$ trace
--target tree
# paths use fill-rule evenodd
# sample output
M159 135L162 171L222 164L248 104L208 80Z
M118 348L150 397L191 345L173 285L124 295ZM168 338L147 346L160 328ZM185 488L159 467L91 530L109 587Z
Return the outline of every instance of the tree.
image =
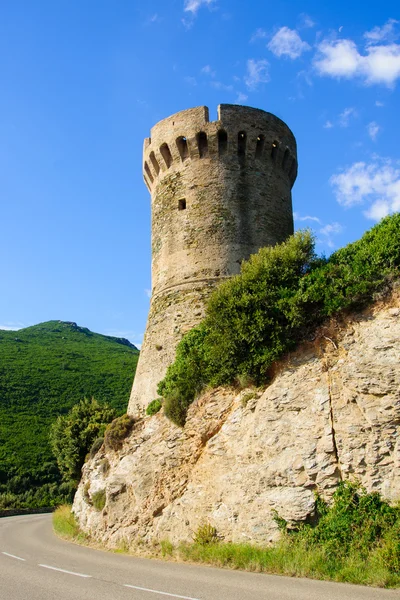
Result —
M65 415L60 415L51 427L50 436L50 443L64 482L76 486L80 480L82 467L86 456L95 440L103 436L106 427L116 416L116 412L109 405L98 403L94 398L90 400L85 398L77 404Z

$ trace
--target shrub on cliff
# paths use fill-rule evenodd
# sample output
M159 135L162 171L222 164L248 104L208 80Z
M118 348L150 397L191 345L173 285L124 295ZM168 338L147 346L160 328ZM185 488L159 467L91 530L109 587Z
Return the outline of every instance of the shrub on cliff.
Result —
M95 440L103 435L107 425L115 416L115 410L106 404L100 404L93 397L91 400L85 399L77 404L65 415L60 415L51 428L50 435L51 446L64 482L70 482L76 486L79 481L83 464L86 456Z
M104 437L104 441L106 449L110 449L117 450L122 447L123 440L128 436L132 429L135 422L131 416L125 414L113 420L107 427L105 431Z
M237 378L245 377L259 384L266 382L270 365L294 346L310 329L321 323L323 319L345 309L363 306L371 300L372 296L400 274L400 213L384 219L357 241L336 252L328 260L315 256L313 235L308 231L297 232L284 243L271 248L264 248L242 265L241 274L222 284L211 296L204 321L184 336L177 348L175 362L168 368L166 376L159 384L158 392L164 399L165 414L178 425L184 425L188 406L205 385L233 384Z
M156 414L161 410L162 406L162 402L160 398L156 398L150 402L146 409L146 413L149 417Z

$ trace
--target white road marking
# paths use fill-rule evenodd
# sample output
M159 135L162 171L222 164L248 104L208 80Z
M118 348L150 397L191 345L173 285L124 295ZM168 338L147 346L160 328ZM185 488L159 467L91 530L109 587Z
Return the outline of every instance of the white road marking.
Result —
M21 561L25 561L25 559L12 554L10 554L6 552L3 552L1 553L7 556Z
M153 593L181 599L186 600L198 600L200 599L169 593L168 593L152 589L145 588L127 584L124 584L124 587L132 588L137 590L149 592Z
M66 570L59 568L43 564L39 564L38 566L52 570L53 570L68 574L84 578L91 578L92 576L85 574L83 574Z

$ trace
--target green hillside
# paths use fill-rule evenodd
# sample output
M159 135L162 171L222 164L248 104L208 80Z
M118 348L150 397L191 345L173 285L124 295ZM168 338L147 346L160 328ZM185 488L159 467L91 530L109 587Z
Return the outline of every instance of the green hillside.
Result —
M0 507L9 504L45 504L55 502L60 492L60 477L48 440L50 426L59 414L64 414L76 403L85 397L94 397L100 402L107 402L120 413L125 413L139 352L128 340L96 334L71 322L50 321L17 331L0 330Z

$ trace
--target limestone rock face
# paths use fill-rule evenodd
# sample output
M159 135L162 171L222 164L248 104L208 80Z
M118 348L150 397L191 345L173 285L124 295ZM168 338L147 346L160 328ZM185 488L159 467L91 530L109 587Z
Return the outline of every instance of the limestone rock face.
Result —
M398 296L385 304L347 319L346 324L320 331L315 342L305 344L282 364L272 383L264 391L244 390L239 393L222 388L205 394L191 406L184 430L176 427L161 414L139 420L119 452L101 450L83 469L83 477L75 498L74 511L83 529L112 546L122 539L139 539L145 543L165 539L173 541L190 540L200 524L209 522L226 541L264 543L276 539L280 533L273 519L273 509L290 523L313 520L315 490L329 499L340 480L356 478L370 491L378 491L392 501L400 499L400 305ZM105 507L100 513L91 504L91 496L104 488L107 498Z

